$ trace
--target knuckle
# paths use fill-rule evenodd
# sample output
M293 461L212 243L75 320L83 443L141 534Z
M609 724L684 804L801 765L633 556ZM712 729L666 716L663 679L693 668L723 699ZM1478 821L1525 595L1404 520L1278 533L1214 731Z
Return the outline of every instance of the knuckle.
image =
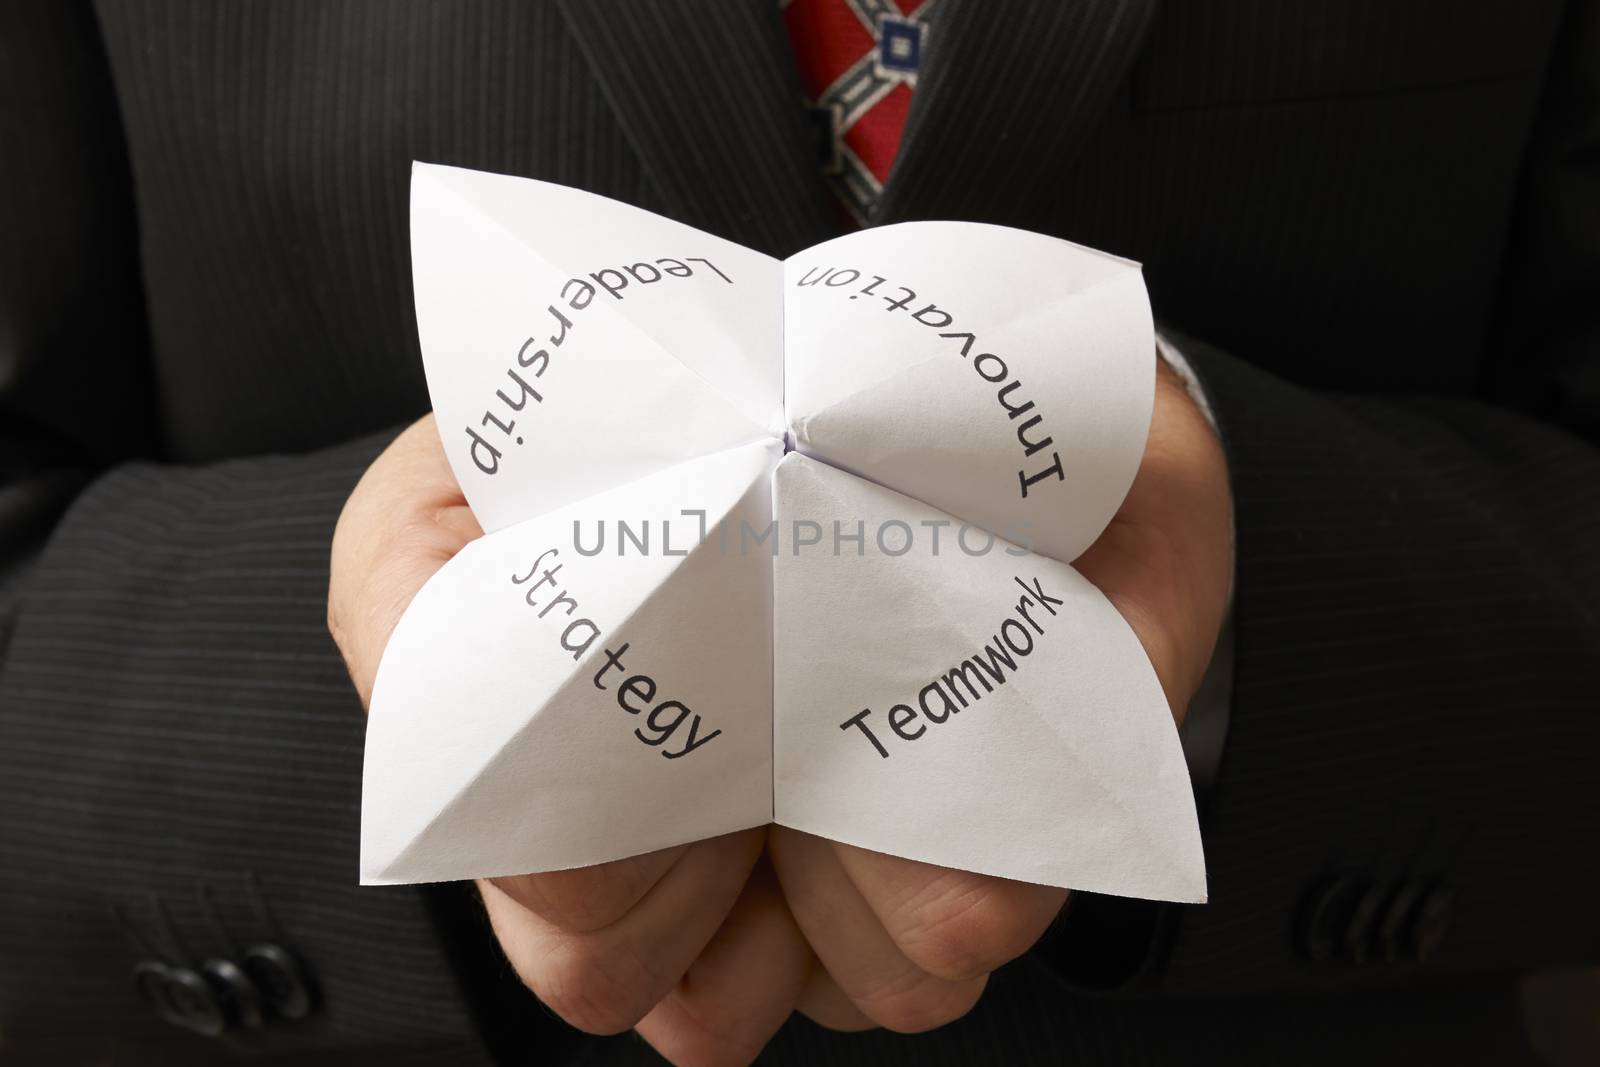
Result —
M894 933L897 944L909 959L928 974L951 982L982 976L1026 950L1030 940L1025 918L1007 906L1003 896L982 885L943 892L909 904L903 925Z
M345 638L339 609L336 600L330 594L326 614L326 623L329 634L335 643L342 651L345 646Z
M755 1062L771 1034L741 1013L692 1004L680 999L677 1007L680 1013L674 1036L678 1046L671 1057L676 1062L691 1063L707 1067L738 1067Z
M363 690L361 680L363 675L356 645L345 622L345 615L331 599L327 614L328 632L350 678L355 684L358 693L364 704L369 694Z
M872 1020L886 1029L902 1033L920 1033L948 1024L967 1014L977 1002L984 986L983 979L956 983L920 976L912 980L883 988L867 996L856 998L857 1007Z
M576 891L562 893L562 908L571 929L590 931L609 926L627 913L648 887L639 863L632 859L619 862L604 864L589 870L587 883L570 887Z
M633 1027L649 1010L648 983L628 968L576 946L568 945L556 948L539 962L533 974L524 976L525 981L545 1004L571 1025L587 1033L602 1035L621 1033Z
M543 873L518 880L512 894L548 921L565 930L578 933L592 933L611 925L628 913L650 886L648 873L636 857L586 868Z
M384 558L398 552L430 547L439 539L441 526L432 512L411 510L376 540L374 558Z
M626 912L626 907L618 904L601 891L591 895L556 893L545 893L540 911L549 921L566 930L578 933L591 933L604 929L622 917Z

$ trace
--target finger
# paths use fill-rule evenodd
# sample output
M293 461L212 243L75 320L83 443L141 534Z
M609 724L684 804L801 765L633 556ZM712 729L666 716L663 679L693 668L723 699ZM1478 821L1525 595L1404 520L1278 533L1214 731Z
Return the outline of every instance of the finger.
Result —
M461 547L483 536L484 532L470 508L463 499L460 503L454 503L435 509L431 516L433 523L442 531L444 538L453 548L451 555Z
M387 448L384 456L403 466L412 490L424 492L429 496L445 499L462 497L459 484L449 463L434 415L431 411L406 428Z
M769 836L769 851L792 913L823 966L858 1009L877 1024L904 1033L930 1029L962 1016L975 1004L984 987L985 977L950 982L926 973L900 951L842 866L831 842L802 832L775 828Z
M430 415L404 430L365 472L340 513L330 548L327 623L365 708L367 702L386 641L415 593L429 577L482 532L451 471Z
M1098 539L1072 565L1117 607L1144 646L1180 724L1209 662L1227 606L1232 577L1231 526L1232 508L1226 461L1214 430L1175 373L1160 360L1150 432L1138 472L1116 516Z
M751 1062L792 1013L811 965L812 954L788 910L768 863L760 863L722 926L672 991L639 1022L636 1029L659 1052L673 1063L698 1065L745 1064Z
M841 843L832 844L843 868L900 951L926 973L952 981L982 976L1026 952L1039 939L1066 901L1067 890L982 875L891 856Z
M874 1028L877 1024L861 1012L831 977L819 962L814 962L799 995L796 1009L819 1025L836 1031L855 1032Z
M547 1006L576 1028L598 1034L619 1033L632 1027L669 992L715 933L738 897L761 848L761 831L745 831L693 844L644 897L616 923L590 933L563 930L521 905L489 881L479 883L492 926L512 966L522 980Z
M554 926L568 931L589 932L601 929L619 920L641 900L644 896L689 849L688 844L617 861L568 870L490 879L498 889Z
M450 556L464 544L483 536L483 531L468 503L445 453L434 418L431 412L408 428L390 447L398 453L397 460L403 469L403 477L398 479L409 499L428 501L430 505L421 517L434 527L447 545L453 546Z

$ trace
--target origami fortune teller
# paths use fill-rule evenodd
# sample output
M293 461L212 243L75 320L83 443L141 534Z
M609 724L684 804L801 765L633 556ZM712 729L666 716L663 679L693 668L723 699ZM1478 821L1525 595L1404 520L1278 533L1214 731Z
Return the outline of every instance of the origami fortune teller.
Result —
M902 857L1027 881L1154 899L1203 901L1206 880L1193 799L1171 712L1139 640L1108 600L1070 566L1118 509L1140 462L1152 410L1155 344L1138 265L1052 238L984 224L923 222L863 230L778 260L633 207L558 185L419 163L413 171L411 219L417 322L438 431L469 504L485 530L420 589L389 640L375 684L366 744L361 870L365 883L419 882L544 871L604 862L771 822Z

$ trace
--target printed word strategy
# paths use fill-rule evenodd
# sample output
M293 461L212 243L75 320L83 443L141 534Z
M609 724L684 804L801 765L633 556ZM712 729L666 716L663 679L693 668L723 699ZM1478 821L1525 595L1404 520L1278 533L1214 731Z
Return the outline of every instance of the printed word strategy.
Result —
M618 708L640 721L633 733L643 744L659 748L665 759L679 759L706 745L722 733L719 728L701 736L703 717L678 700L664 699L655 704L659 685L651 675L630 671L623 658L630 654L630 643L624 642L618 648L602 647L605 661L592 678L595 689L614 693ZM565 609L561 617L569 620L559 638L560 647L580 661L602 634L600 629L590 618L573 616L579 611L578 601L560 584L557 576L565 565L558 563L540 570L546 560L559 555L559 550L551 547L539 556L526 574L511 576L512 584L526 587L522 594L529 608L537 608L540 620L557 609Z

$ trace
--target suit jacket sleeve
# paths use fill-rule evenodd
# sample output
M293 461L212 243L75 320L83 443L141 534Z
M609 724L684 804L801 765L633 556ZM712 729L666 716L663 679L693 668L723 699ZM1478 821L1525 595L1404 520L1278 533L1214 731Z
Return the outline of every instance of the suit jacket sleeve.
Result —
M1498 337L1477 398L1343 395L1305 390L1192 338L1175 339L1204 381L1229 454L1237 520L1236 663L1232 713L1216 789L1202 799L1212 902L1167 913L1166 966L1146 966L1144 976L1169 989L1209 993L1418 980L1458 972L1600 960L1600 854L1586 844L1600 836L1600 384L1600 24L1594 4L1574 4L1528 154L1505 264Z
M0 850L0 1025L16 1050L53 1049L67 1062L133 1054L145 1040L163 1042L162 1062L215 1061L217 1047L158 1022L135 988L132 971L141 960L191 967L270 941L299 956L315 1007L304 1019L229 1029L224 1042L289 1049L388 1041L434 1050L473 1046L463 998L443 957L428 898L416 889L358 890L356 866L362 713L325 629L328 541L344 498L386 438L370 438L312 454L244 459L196 468L157 463L153 375L146 359L127 168L94 20L86 8L43 1L4 5L0 26L0 385Z

